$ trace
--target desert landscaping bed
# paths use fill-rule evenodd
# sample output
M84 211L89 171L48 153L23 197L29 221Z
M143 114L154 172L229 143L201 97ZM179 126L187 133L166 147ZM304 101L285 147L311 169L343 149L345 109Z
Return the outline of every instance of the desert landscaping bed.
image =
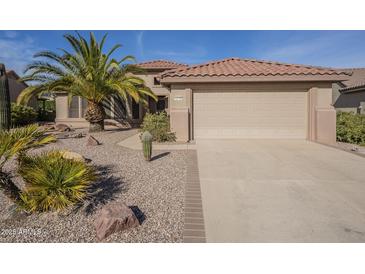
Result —
M47 213L27 215L14 210L13 203L0 192L0 242L97 242L94 224L95 216L104 205L111 201L125 203L129 206L137 207L143 213L141 226L113 234L103 241L110 242L182 242L183 238L184 216L184 186L186 177L187 155L186 150L172 151L155 151L151 162L145 162L141 151L132 150L116 145L122 140L137 133L136 129L128 130L113 130L93 134L102 144L98 146L86 146L87 138L72 138L60 139L55 143L32 152L37 153L44 150L65 149L79 153L92 162L101 172L103 178L95 186L94 195L83 205L78 208L64 214ZM10 171L15 163L12 161L7 164L6 169Z

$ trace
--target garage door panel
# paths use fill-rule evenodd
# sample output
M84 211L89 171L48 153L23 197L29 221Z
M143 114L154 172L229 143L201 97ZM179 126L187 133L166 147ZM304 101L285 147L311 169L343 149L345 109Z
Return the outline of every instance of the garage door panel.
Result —
M306 138L307 97L305 92L241 92L237 91L231 92L194 92L194 136L196 139L203 138L298 138L302 139Z

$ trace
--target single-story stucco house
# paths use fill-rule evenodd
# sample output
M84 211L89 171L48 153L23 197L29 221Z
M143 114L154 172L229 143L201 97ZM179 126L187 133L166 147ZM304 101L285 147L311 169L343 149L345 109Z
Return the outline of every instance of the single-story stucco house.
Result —
M6 74L8 78L9 88L10 101L14 103L15 103L19 94L28 86L26 83L19 81L20 78L18 74L13 70L8 70L7 69ZM30 106L36 109L37 109L37 99L32 97L28 104Z
M351 73L349 80L341 82L333 83L333 104L337 111L341 111L358 113L365 114L365 68L356 68L354 69L345 69L341 70Z
M230 58L198 65L189 66L168 61L160 60L137 64L147 72L140 76L144 78L148 86L155 92L159 99L157 103L150 102L150 111L157 111L166 110L170 117L171 130L176 133L177 141L187 141L202 138L267 138L304 139L326 143L334 143L336 139L336 113L332 103L332 84L350 79L348 72L325 68L237 58ZM76 98L69 109L67 102L67 95L60 93L56 98L56 122L70 124L74 126L88 126L83 118L83 114L86 106L84 101ZM142 106L132 102L126 107L125 116L135 123L139 123L146 111ZM116 114L112 113L109 118L117 120Z

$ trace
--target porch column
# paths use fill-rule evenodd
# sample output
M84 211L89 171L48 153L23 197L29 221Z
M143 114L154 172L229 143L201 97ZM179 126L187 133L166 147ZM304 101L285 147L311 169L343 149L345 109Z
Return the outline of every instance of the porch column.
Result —
M308 139L314 141L321 143L328 144L335 144L336 140L336 112L332 104L332 88L313 88L309 90L309 116Z
M177 140L183 142L188 142L189 140L190 125L189 120L191 108L191 96L192 92L191 89L177 89L171 88L170 101L170 122L171 132L175 132Z
M83 114L83 110L82 99L81 97L78 97L78 114L79 118L82 118Z
M56 121L62 119L66 119L69 117L68 104L68 98L67 93L57 93L56 96L55 100L56 110Z

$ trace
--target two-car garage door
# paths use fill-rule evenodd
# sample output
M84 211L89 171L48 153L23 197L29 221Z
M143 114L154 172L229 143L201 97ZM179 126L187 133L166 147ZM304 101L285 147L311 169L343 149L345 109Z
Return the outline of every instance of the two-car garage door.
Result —
M280 138L305 139L307 134L307 92L287 91L283 92L277 91L244 91L236 90L225 91L215 90L203 91L195 90L193 93L193 134L195 139L210 138Z

